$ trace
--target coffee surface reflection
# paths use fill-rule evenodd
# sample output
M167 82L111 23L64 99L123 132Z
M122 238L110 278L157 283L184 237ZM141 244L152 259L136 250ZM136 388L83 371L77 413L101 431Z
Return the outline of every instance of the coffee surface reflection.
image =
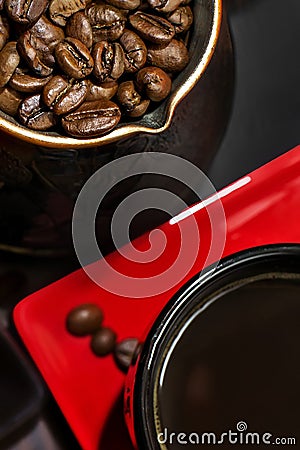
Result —
M255 279L229 288L212 298L202 312L195 311L189 320L180 340L176 343L177 335L160 369L157 397L159 414L156 419L158 436L162 449L198 448L197 438L201 448L208 448L215 444L227 449L238 448L247 448L258 444L263 445L263 435L272 444L276 438L291 437L297 438L299 431L300 403L300 364L299 353L300 331L300 279L299 275L269 274L266 279Z

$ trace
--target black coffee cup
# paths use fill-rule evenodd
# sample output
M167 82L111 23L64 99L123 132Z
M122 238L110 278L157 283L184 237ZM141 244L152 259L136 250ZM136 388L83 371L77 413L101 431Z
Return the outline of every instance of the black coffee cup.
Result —
M135 359L128 375L125 398L125 415L131 436L138 449L159 450L188 448L192 449L217 443L228 449L233 443L238 449L247 444L257 445L289 442L284 440L290 439L296 442L300 409L299 371L300 367L298 346L300 335L300 247L296 245L275 246L251 249L223 260L212 276L203 275L197 276L181 289L161 313L147 337L140 353Z

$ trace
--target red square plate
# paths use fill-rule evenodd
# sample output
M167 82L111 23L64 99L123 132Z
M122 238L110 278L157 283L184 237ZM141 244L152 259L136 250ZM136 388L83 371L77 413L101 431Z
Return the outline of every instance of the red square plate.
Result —
M168 291L151 298L134 299L117 296L106 291L92 282L82 269L30 296L19 304L14 311L15 324L23 340L84 450L126 450L131 448L122 417L122 393L124 376L117 368L112 357L98 358L93 355L89 347L89 337L77 338L70 335L66 330L65 324L66 316L73 307L89 301L100 306L104 313L104 324L116 330L119 340L129 337L136 337L142 339L146 331L169 298L190 278L202 269L204 261L201 247L197 260L190 271L178 284ZM218 197L222 200L227 222L227 237L223 257L248 248L263 245L288 242L300 243L300 146L221 191ZM174 226L167 222L161 229L167 237L167 244L163 260L159 259L153 270L157 270L164 265L166 260L172 260L175 247L178 243L178 234ZM201 235L208 236L207 222L204 209L199 203L185 219L185 229L188 234L190 219L196 219ZM115 252L106 259L115 266L124 269L124 260ZM136 241L136 245L142 249L149 245L148 234ZM144 275L146 268L142 263L134 268L136 276ZM96 266L100 273L102 262L99 261Z

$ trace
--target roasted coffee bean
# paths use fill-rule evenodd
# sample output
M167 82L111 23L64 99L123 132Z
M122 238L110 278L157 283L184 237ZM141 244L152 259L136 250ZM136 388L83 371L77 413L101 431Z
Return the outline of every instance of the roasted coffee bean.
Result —
M9 17L14 21L27 26L35 23L44 12L48 4L48 0L5 0L5 6Z
M151 101L158 102L164 99L171 90L171 77L185 67L189 59L187 47L193 16L191 8L186 6L191 0L30 0L0 0L0 108L7 114L17 117L22 124L36 130L45 130L55 125L57 120L66 133L79 138L93 138L108 132L118 125L121 117L120 107L126 117L137 118L146 113ZM176 34L181 34L181 40L173 39ZM111 102L115 95L118 104Z
M67 23L66 30L66 36L75 38L80 41L89 49L91 48L93 43L92 28L90 23L84 12L80 11L71 16Z
M62 27L66 25L67 20L75 13L81 10L84 10L90 1L88 0L51 0L49 8L49 14L52 21L58 25L62 26Z
M6 87L0 89L0 110L13 117L17 115L18 109L20 104L23 99L23 96L18 92L11 88L6 86Z
M115 345L114 354L115 361L117 365L120 369L126 373L128 370L130 366L133 356L138 345L138 339L134 338L128 338L120 342Z
M127 14L128 12L136 9L139 8L140 4L141 4L141 0L108 0L105 2L117 8L118 8L123 11Z
M92 55L94 61L94 65L93 74L100 82L109 81L114 81L121 77L124 71L124 53L122 48L120 44L116 43L108 43L107 41L103 41L95 44L93 48Z
M128 81L121 83L118 90L117 97L118 100L123 109L127 112L132 111L135 107L139 105L141 101L141 97L140 94L136 91L135 86L133 81Z
M17 48L21 56L26 62L29 67L38 75L44 77L48 77L52 73L55 62L54 58L48 46L40 39L36 37L28 30L20 36L17 44Z
M10 87L20 92L29 93L35 93L40 92L43 88L49 81L51 78L51 76L42 78L40 78L29 75L27 71L23 69L17 68L14 73L9 82Z
M67 38L58 44L55 50L55 54L57 62L64 73L75 79L82 79L88 76L92 72L94 64L92 57L89 51L85 45L77 39L71 38Z
M0 88L6 85L12 76L20 61L20 57L16 47L16 42L11 41L6 44L0 53Z
M101 327L92 337L91 342L91 348L93 352L96 356L100 356L102 357L107 355L112 352L113 352L116 340L116 335L114 331L109 328L105 327Z
M103 314L101 310L97 305L93 304L84 304L75 308L68 314L66 322L66 326L68 331L72 334L76 336L84 336L92 334L98 330L101 325L103 318Z
M118 83L114 81L110 82L100 83L98 84L89 80L88 85L89 87L87 96L86 100L88 101L103 100L109 100L117 93L118 89Z
M21 123L29 128L40 131L48 129L56 125L56 120L52 112L46 108L41 101L41 94L37 94L27 98L20 104L19 111L19 116Z
M138 11L133 15L129 17L129 21L132 26L137 32L141 37L151 42L158 44L165 44L171 41L175 34L175 30L172 24L167 20L159 16L157 16Z
M44 88L42 97L45 104L47 106L57 115L61 115L66 114L74 110L80 106L84 101L87 95L88 89L88 84L86 80L75 81L71 82L65 78L59 75L57 75L50 80L48 84Z
M44 15L31 27L31 33L34 37L39 39L43 41L45 45L49 48L50 52L52 53L59 42L61 42L64 38L64 32L61 27L56 26L49 21Z
M73 136L78 137L93 137L101 135L114 128L119 122L121 115L119 107L113 102L105 100L99 100L101 101L86 102L81 105L77 110L65 116L62 120L62 125L67 132Z
M125 72L132 73L136 72L144 66L146 62L147 58L147 49L143 41L137 34L130 30L125 30L123 34L120 39L120 42L123 48L125 57Z
M129 117L136 118L143 116L146 112L150 104L150 100L146 100L148 99L144 100L141 100L141 102L140 104L135 106L132 110L127 112L127 114Z
M8 40L9 36L10 27L7 19L4 15L0 15L0 52Z
M181 33L188 30L191 26L193 22L193 14L191 8L188 6L181 6L168 15L168 19L173 25L177 34Z
M182 3L182 0L147 0L150 6L159 12L168 13L173 11L179 7Z
M132 10L126 9L120 9L121 12L127 21L128 16L131 11Z
M120 9L125 10L132 10L137 9L140 5L140 0L106 0L106 4L107 3Z
M146 96L151 100L155 102L158 102L166 98L170 92L172 84L170 77L161 69L157 67L145 67L138 72L137 77L137 84L138 88L141 92L145 92Z
M185 68L189 61L189 54L187 49L185 45L180 41L173 39L167 46L163 47L158 47L151 44L148 48L148 53L147 60L149 64L159 67L164 70L168 72L180 72Z
M93 38L94 42L107 41L114 41L120 38L124 30L126 20L124 14L119 10L113 6L109 5L101 4L93 4L86 8L86 13L92 27L93 33Z

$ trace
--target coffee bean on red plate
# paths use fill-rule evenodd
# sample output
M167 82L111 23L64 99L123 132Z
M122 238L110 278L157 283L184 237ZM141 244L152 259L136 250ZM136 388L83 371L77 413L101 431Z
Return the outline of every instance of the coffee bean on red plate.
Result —
M94 42L104 41L114 41L120 38L124 30L126 20L124 14L119 10L113 6L104 4L92 4L86 8L86 13L92 27L93 33L93 38Z
M61 115L66 114L72 111L80 106L84 101L87 95L88 89L88 85L87 80L71 81L64 77L57 75L52 78L47 84L44 88L42 97L45 104L47 106L57 115Z
M91 348L94 354L98 356L105 356L112 352L113 352L116 340L116 335L114 331L109 328L105 327L103 327L96 331L93 335L91 341Z
M88 83L88 92L86 100L88 101L103 100L109 100L117 93L118 89L118 83L115 81L101 83L94 81L89 80Z
M55 62L54 58L48 46L44 43L42 39L35 37L30 30L28 30L20 36L17 45L18 52L25 61L30 68L38 75L44 77L48 77L52 73Z
M119 107L113 102L105 100L98 100L100 101L85 102L75 111L62 118L62 125L69 134L76 137L95 137L113 129L119 122L121 115Z
M48 0L5 0L5 4L6 10L9 16L13 21L26 25L30 25L37 21L39 17L43 14L48 4Z
M182 4L182 0L147 0L150 6L159 12L168 13L173 11Z
M93 59L89 51L85 45L80 41L76 39L72 38L67 38L58 44L55 50L55 56L58 63L62 71L71 77L77 79L82 79L88 76L92 72L94 64Z
M171 41L175 34L175 30L173 26L169 21L162 17L153 15L138 11L134 14L129 17L130 23L140 36L148 41L158 44L165 44Z
M188 6L181 6L168 15L168 20L173 24L176 33L181 33L188 30L191 26L193 22L193 14L191 8Z
M84 12L80 11L71 16L67 23L66 30L66 36L76 38L74 39L80 40L89 50L92 46L93 42L92 28L90 23L87 17Z
M10 87L6 86L5 87L0 89L0 110L13 117L17 115L19 106L23 99L23 98L22 94L21 94Z
M46 16L43 15L30 29L32 35L36 38L40 39L49 49L52 54L58 43L62 41L65 37L64 32L60 27L56 26L48 20Z
M67 317L66 322L66 326L68 331L72 334L76 336L85 336L93 333L98 330L101 325L103 318L103 314L101 310L96 304L83 304L71 310Z
M31 129L43 131L48 129L56 125L56 120L53 113L42 103L40 94L36 94L23 100L19 108L19 116L21 123Z
M101 82L108 81L114 81L121 77L124 71L124 53L122 48L120 44L116 43L108 43L107 41L103 41L95 44L93 48L92 55L94 62L94 68L93 73L96 78Z
M134 354L138 345L138 339L134 338L127 338L129 339L125 339L115 345L114 354L115 361L117 365L120 369L126 373L127 372L129 368Z
M35 93L40 92L43 88L50 80L52 76L46 77L36 77L28 74L28 70L17 68L14 73L9 82L10 87L14 89L19 92L30 93Z
M139 0L106 0L106 4L107 3L116 7L117 8L125 10L132 10L137 9L140 5L141 1Z
M172 84L170 77L161 69L157 67L145 67L138 72L137 77L137 85L140 92L144 92L147 97L154 102L158 102L166 98L170 92Z
M125 30L123 34L120 39L120 42L123 48L125 57L125 72L132 73L136 72L144 66L146 62L147 58L147 50L146 46L141 38L137 34L130 30Z
M62 27L66 25L66 23L70 16L77 12L77 11L84 10L90 1L88 0L51 0L49 8L49 14L52 21L58 25L62 26Z
M16 42L11 41L7 43L1 51L0 54L0 88L6 85L12 76L20 61L20 57L18 52L16 48Z
M173 39L168 45L163 47L159 47L154 45L149 45L148 49L148 53L147 60L149 64L159 67L164 70L168 72L180 72L185 68L189 61L189 54L187 49L185 45L180 41Z
M9 36L10 29L8 21L6 17L2 15L0 15L0 52L9 38Z

